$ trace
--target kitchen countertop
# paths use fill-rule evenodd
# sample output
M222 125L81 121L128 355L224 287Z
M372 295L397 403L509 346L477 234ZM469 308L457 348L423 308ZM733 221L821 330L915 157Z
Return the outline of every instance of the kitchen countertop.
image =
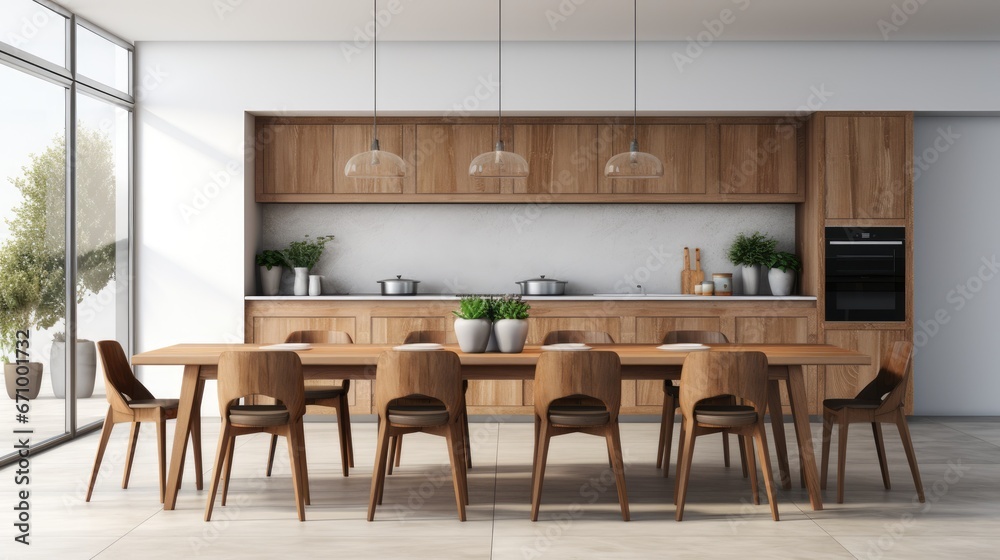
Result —
M525 301L685 301L717 301L721 300L736 301L816 301L816 296L773 296L769 295L747 296L713 296L670 294L630 295L589 294L570 294L559 296L522 296ZM377 294L326 294L318 296L293 296L289 295L269 296L245 296L245 300L262 301L365 301L372 300L395 301L424 301L457 300L462 296L451 294L421 294L410 296L384 296Z

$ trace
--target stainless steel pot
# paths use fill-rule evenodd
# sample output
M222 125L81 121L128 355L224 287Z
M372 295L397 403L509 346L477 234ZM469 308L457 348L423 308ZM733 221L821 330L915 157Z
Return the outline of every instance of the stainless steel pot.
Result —
M395 279L389 279L379 280L378 283L381 284L381 295L415 295L417 292L417 285L420 281L419 280L403 279L401 275L397 275Z
M515 282L521 287L521 295L564 295L565 291L565 286L569 282L547 278L543 274L538 278Z

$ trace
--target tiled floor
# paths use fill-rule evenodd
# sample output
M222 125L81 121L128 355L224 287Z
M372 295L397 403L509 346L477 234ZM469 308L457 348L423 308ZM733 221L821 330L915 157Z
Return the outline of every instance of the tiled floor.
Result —
M632 522L622 523L602 440L576 434L553 439L539 523L528 521L532 427L527 423L475 424L468 522L458 523L443 439L419 434L407 436L403 466L387 482L384 502L372 524L365 521L375 439L374 423L354 423L357 466L348 478L341 477L335 424L307 424L312 501L305 524L296 521L286 455L280 451L273 478L263 479L267 436L244 436L237 450L229 506L216 507L212 523L202 522L206 492L195 491L190 457L176 511L163 511L157 501L154 433L149 427L142 434L129 490L119 489L127 429L116 430L91 504L82 500L97 439L95 434L31 459L31 546L14 543L14 468L0 470L0 555L4 558L278 558L282 557L519 559L548 558L997 558L1000 550L1000 420L917 418L911 424L928 502L917 504L903 453L894 429L887 427L886 435L893 489L883 490L869 429L855 428L849 441L846 504L836 505L833 471L824 511L813 512L801 488L779 493L780 523L772 522L766 504L751 506L749 488L738 467L724 469L717 435L699 439L685 522L674 522L673 477L666 479L653 467L657 430L655 423L622 424ZM219 424L205 420L205 460L213 458Z

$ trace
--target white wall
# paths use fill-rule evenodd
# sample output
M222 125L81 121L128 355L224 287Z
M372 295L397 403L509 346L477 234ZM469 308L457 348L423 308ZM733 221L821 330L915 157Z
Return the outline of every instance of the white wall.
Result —
M367 52L348 61L335 43L158 43L137 43L138 84L136 189L137 349L142 350L180 342L241 340L247 247L245 235L257 222L245 193L246 171L244 145L245 111L366 114L371 107L371 67ZM683 44L643 45L640 51L639 109L650 112L728 112L868 109L934 111L995 111L1000 109L1000 45L989 43L717 43L680 71L670 57L687 47ZM627 43L529 43L505 45L504 108L516 113L610 113L631 110L631 75ZM496 96L489 85L496 68L493 43L397 43L380 48L380 106L385 112L433 114L496 110ZM180 372L161 368L143 370L158 394L177 394ZM594 212L581 205L557 212ZM206 395L207 411L215 410L214 395ZM650 217L639 229L661 226ZM950 400L941 405L960 412Z

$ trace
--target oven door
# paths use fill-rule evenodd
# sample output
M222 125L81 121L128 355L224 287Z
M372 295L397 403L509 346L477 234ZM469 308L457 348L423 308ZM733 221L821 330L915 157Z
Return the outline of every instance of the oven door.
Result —
M905 291L904 282L891 277L856 279L834 279L828 277L826 289L826 321L874 322L905 321Z

